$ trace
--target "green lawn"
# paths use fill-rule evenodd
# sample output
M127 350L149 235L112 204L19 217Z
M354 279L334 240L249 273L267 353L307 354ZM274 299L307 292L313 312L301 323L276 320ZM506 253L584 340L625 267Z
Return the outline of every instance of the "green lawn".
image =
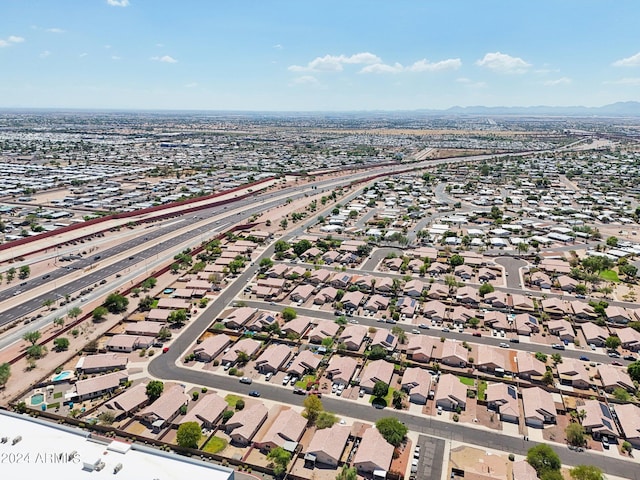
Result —
M227 444L227 440L214 436L208 440L202 449L203 451L214 454L218 453L222 451L226 448Z
M395 390L394 388L390 387L388 393L384 398L385 401L387 405L391 405L393 400L393 393ZM372 403L375 398L377 398L372 395L370 395L369 402Z
M47 409L52 409L61 407L60 406L60 402L56 402L47 405Z
M235 408L236 402L241 399L242 399L242 397L237 395L232 394L228 394L225 398L226 403L227 402L230 407Z
M611 270L606 270L601 272L600 271L600 276L603 280L616 283L620 282L618 275L615 271Z
M55 394L54 392L53 398L56 399L61 398L63 394L63 392L56 392Z
M314 382L316 379L315 375L306 375L302 377L302 379L295 383L295 387L299 388L306 389L307 385L307 383L312 382Z
M482 379L479 383L478 388L478 399L482 401L485 400L487 386L487 382L483 380Z
M472 387L475 386L475 380L472 378L467 377L463 376L457 376L464 385Z
M154 299L151 305L152 310L153 309L157 308L158 302L159 304L159 299Z

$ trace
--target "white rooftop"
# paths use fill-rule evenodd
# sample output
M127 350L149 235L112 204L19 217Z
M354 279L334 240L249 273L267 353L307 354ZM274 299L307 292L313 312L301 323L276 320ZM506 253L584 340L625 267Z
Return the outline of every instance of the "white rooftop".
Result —
M17 460L2 464L2 478L63 478L67 480L104 478L176 480L186 478L206 478L210 480L234 480L234 470L183 456L165 452L138 444L92 438L90 433L83 430L0 410L0 437L8 437L8 441L0 444L0 456ZM104 467L100 470L89 471L88 466L98 464L104 461ZM114 476L114 467L121 465L121 471ZM16 437L22 438L14 444Z

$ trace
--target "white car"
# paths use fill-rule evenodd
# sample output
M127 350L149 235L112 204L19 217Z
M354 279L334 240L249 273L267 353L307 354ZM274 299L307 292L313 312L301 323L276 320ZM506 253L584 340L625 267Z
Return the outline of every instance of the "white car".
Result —
M336 393L338 389L339 385L340 384L334 383L332 386L332 393Z
M288 375L286 375L283 379L282 383L283 385L287 385L287 384L290 380L290 376Z
M503 342L498 345L502 348L508 348L510 347L508 343Z
M416 329L412 329L412 333L415 334L419 334L421 333L420 330Z

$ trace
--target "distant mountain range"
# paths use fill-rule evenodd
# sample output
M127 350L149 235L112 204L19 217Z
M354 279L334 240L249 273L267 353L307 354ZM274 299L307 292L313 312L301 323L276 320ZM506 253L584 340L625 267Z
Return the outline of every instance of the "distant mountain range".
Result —
M593 116L640 117L640 102L632 101L619 102L598 107L570 106L563 107L541 106L519 107L494 107L476 106L462 107L456 106L443 110L419 110L424 113L464 115L506 115L577 116Z

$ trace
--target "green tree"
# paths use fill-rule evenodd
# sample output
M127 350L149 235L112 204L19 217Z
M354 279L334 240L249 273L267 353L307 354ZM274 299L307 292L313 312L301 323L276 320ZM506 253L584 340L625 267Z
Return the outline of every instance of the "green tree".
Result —
M82 313L82 309L79 307L72 307L68 312L68 316L74 319L74 320L78 318Z
M548 362L547 361L547 355L541 352L536 352L535 354L535 358L544 363Z
M146 389L146 394L150 401L154 401L162 395L164 389L164 385L162 381L156 380L152 380L147 384Z
M18 275L19 279L23 280L29 277L31 272L30 273L30 268L28 265L24 265L19 268L19 271Z
M300 256L305 252L311 248L313 247L312 243L308 240L301 240L299 241L293 245L293 249L296 255Z
M316 420L315 424L317 429L329 428L339 421L336 415L330 412L324 411L320 411Z
M606 341L605 342L605 346L609 349L614 350L618 348L621 344L621 341L618 336L612 336L614 335L607 337Z
M565 433L568 443L575 446L582 446L585 442L585 434L583 426L578 423L572 422L568 424L565 430Z
M635 382L640 382L640 361L636 361L627 366L627 371L632 380L637 381Z
M357 480L357 471L355 467L350 467L344 466L342 470L340 471L336 477L336 480Z
M627 264L619 266L619 272L629 278L635 278L637 275L638 270L636 266L632 264Z
M542 381L547 385L552 385L554 382L554 378L553 374L551 370L546 370L544 374L543 373Z
M288 250L290 247L289 243L283 240L279 240L275 242L274 247L274 251L277 253L282 253Z
M583 295L585 295L587 292L587 286L584 284L580 283L575 286L575 290L576 294Z
M158 340L162 341L166 341L172 337L172 333L169 328L165 327L162 327L159 331L157 336Z
M187 312L183 309L178 309L180 310L175 310L170 313L167 319L168 322L173 325L180 326L187 322Z
M397 326L393 326L391 330L391 333L396 336L397 339L400 344L405 344L407 341L407 334L405 330L401 327Z
M555 451L547 444L543 443L535 446L528 450L526 460L536 471L539 477L541 477L543 473L551 471L559 471L561 467L561 462L559 457Z
M474 317L473 317L468 320L468 323L471 327L476 328L477 328L480 323L480 321L478 318Z
M604 477L603 472L601 469L595 466L587 465L578 465L575 467L570 469L569 473L573 480L603 480Z
M402 423L394 417L386 417L379 419L376 423L376 427L381 435L384 437L387 442L394 446L399 446L405 437L409 429Z
M27 332L23 335L22 339L29 342L33 345L35 345L37 341L41 338L41 332L37 331L33 331Z
M40 345L35 345L35 344L27 348L26 353L28 358L37 359L41 358L45 355L46 351L44 347Z
M386 382L382 381L377 381L374 385L372 394L373 393L374 397L379 398L385 398L389 391L389 386Z
M139 310L144 311L149 311L151 310L155 300L151 297L147 295L139 301L139 305L138 306Z
M64 351L68 349L70 342L68 338L62 337L58 337L53 342L55 347L57 351Z
M260 261L259 265L263 270L267 270L273 266L273 261L269 258L264 258Z
M613 397L620 401L627 402L629 401L631 397L629 393L623 388L619 387L616 387L613 391Z
M324 410L322 402L317 395L310 395L305 398L303 403L304 409L303 414L307 419L310 424L314 424L316 421L320 412Z
M147 291L155 287L157 283L157 279L154 277L149 277L141 283L141 288L145 291Z
M7 282L10 283L14 280L16 273L16 268L14 267L10 267L6 272L6 274Z
M129 301L125 296L116 293L112 293L105 299L104 305L110 313L117 314L124 312L127 309Z
M180 425L177 431L176 438L177 444L182 447L187 448L191 448L195 449L198 448L202 433L200 425L196 422L185 422Z
M612 247L617 247L619 242L617 237L616 236L612 236L608 238L607 238L606 242L607 246Z
M58 317L53 320L53 324L61 328L63 327L65 322L63 318L59 317Z
M282 310L281 314L285 322L287 322L296 318L297 314L296 310L291 307L286 307Z
M108 313L108 311L105 307L101 306L97 306L94 310L92 314L93 321L98 322L103 321L106 317Z
M479 293L481 297L484 297L486 294L494 292L494 288L492 284L488 283L483 283L479 288Z
M458 254L453 254L449 259L449 264L454 268L456 267L464 264L464 257Z
M394 390L393 392L392 399L392 403L396 409L402 409L403 404L404 400L406 397L406 393L402 390Z
M375 345L370 349L369 353L368 358L372 360L376 360L381 359L386 357L388 352L387 352L385 348L380 345Z
M0 386L4 386L7 382L9 379L11 375L11 366L9 363L5 362L5 363L0 364Z
M273 469L276 476L278 476L284 473L291 458L291 453L287 451L281 447L274 447L267 455L267 459L271 461L274 465Z
M42 302L42 306L48 309L55 303L54 300L50 299L47 299Z
M551 355L552 360L554 363L555 364L562 363L563 360L561 355L559 353L555 353Z

